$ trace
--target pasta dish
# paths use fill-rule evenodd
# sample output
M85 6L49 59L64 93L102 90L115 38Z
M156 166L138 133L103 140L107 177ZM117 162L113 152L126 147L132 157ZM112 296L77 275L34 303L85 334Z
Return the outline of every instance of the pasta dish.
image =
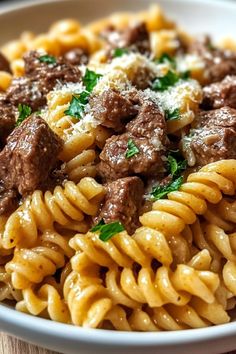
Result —
M45 34L23 33L15 40L5 44L0 50L0 301L13 305L21 312L83 327L131 331L164 331L206 327L230 322L236 303L236 48L232 41L217 46L209 36L195 38L183 30L167 17L158 6L154 5L145 11L138 13L117 13L82 27L77 20L66 19L54 23Z

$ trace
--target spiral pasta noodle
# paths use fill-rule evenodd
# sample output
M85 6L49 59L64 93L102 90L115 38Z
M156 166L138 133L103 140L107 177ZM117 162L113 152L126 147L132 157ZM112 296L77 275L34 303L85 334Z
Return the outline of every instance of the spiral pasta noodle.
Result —
M46 276L53 275L58 268L62 268L65 264L65 258L69 259L73 256L73 252L68 243L68 238L62 236L54 231L47 231L41 235L38 240L38 244L32 248L22 248L15 250L12 260L5 265L6 269L9 274L11 274L12 283L16 289L25 289L35 283L41 283Z
M96 328L101 324L106 314L112 307L112 301L109 296L107 289L102 284L99 273L99 266L94 265L88 257L83 252L79 256L79 261L75 270L70 273L66 279L64 285L64 295L70 311L72 319L72 323L79 326Z
M19 301L22 299L22 295L20 290L16 290L13 285L12 283L10 274L7 273L5 268L4 266L0 266L0 301L8 300L12 300Z
M37 316L37 315L41 315L43 317L48 318L54 321L65 323L70 323L70 315L67 307L64 301L60 296L56 289L51 285L47 284L43 284L39 289L34 289L30 287L22 291L23 299L16 304L16 309L19 311Z
M40 191L35 191L9 218L6 223L2 238L2 243L5 249L12 248L16 246L21 247L29 247L35 244L37 240L39 231L50 230L54 228L54 223L65 226L69 223L70 224L73 220L77 222L77 228L83 232L88 228L84 219L85 215L95 215L99 206L100 201L104 195L104 187L97 183L94 179L88 177L81 180L77 185L71 181L65 182L64 187L57 186L52 194L49 190L44 194Z

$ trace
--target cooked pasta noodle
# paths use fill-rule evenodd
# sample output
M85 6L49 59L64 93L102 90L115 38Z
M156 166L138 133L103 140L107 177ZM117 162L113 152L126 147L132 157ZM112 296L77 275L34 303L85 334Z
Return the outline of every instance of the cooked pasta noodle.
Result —
M44 194L40 191L35 191L32 196L27 199L8 219L2 237L2 241L3 247L7 249L15 247L29 247L33 245L37 242L39 231L41 231L53 229L53 224L56 222L61 225L65 226L73 220L78 221L78 228L83 232L88 228L84 219L84 214L89 215L95 215L99 205L99 201L104 197L104 188L93 179L88 176L80 181L77 185L70 181L66 182L64 187L57 186L52 194L49 190ZM96 200L95 204L92 200Z
M6 269L9 274L11 274L12 282L13 286L17 289L25 289L32 285L30 283L41 283L46 276L53 275L58 268L62 268L65 264L65 258L71 258L73 252L68 243L68 238L62 236L54 231L47 231L41 235L35 247L26 249L22 248L14 251L14 256L11 261L6 264Z

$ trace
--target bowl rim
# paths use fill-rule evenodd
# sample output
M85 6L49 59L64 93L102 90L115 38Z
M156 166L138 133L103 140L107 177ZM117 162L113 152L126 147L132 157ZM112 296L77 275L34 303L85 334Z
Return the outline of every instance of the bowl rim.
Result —
M21 325L21 330L30 331L45 336L60 336L60 340L80 340L80 342L95 344L124 346L132 346L136 345L141 346L150 346L157 345L161 347L174 342L177 346L183 343L188 344L193 343L193 337L195 343L228 337L236 334L236 322L231 322L224 324L196 329L188 329L176 331L144 332L131 331L133 332L99 329L95 328L95 329L76 326L69 324L65 324L19 312L5 305L0 305L0 329L2 323L8 326L12 326Z
M38 6L50 4L55 3L63 3L66 1L70 1L72 2L76 0L22 0L21 3L18 3L17 0L13 0L10 4L5 1L1 4L0 9L0 15L5 14L10 12L14 12L29 7L38 7ZM190 0L193 2L198 3L204 5L216 5L225 9L226 7L228 8L235 7L236 10L236 5L235 0ZM165 3L169 3L180 2L185 3L189 0L165 0ZM93 2L97 3L97 0L89 0L89 2ZM81 2L87 2L87 0L78 0ZM158 0L153 0L153 3L157 2L158 5ZM135 0L136 2L139 1L143 2L143 0Z
M105 345L114 345L127 347L137 345L142 347L155 346L163 347L171 343L178 345L185 344L191 344L194 338L195 343L224 338L235 335L236 331L236 322L232 322L220 325L196 329L190 329L177 331L145 332L130 332L111 330L85 328L76 326L69 324L60 323L46 319L19 312L12 308L0 303L0 330L4 330L7 328L21 327L21 330L32 332L47 337L59 337L67 341L70 340L86 343ZM74 0L33 0L27 1L25 0L19 4L16 0L12 4L4 3L1 4L5 6L0 6L0 16L30 7L34 8L39 6L56 3L63 3L66 1L76 1ZM190 1L204 5L213 5L223 9L227 8L236 10L236 2L233 0L192 0ZM185 3L189 0L165 0L166 3L180 2ZM97 0L89 0L91 2L97 2ZM78 0L85 3L87 0Z

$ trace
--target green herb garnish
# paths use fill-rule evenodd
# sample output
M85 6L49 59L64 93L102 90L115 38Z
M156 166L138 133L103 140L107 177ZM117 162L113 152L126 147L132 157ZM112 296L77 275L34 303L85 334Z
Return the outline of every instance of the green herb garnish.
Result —
M54 56L48 55L44 55L39 57L39 61L44 63L51 64L55 64L56 62L56 58Z
M32 111L31 107L27 105L23 104L19 104L18 106L19 116L16 122L16 126L19 126L25 119L31 115Z
M119 57L123 56L123 55L128 53L128 49L124 48L115 48L113 53L113 57Z
M179 108L177 108L173 110L165 110L165 117L167 121L176 120L178 120L180 117L180 112Z
M92 92L93 88L96 86L99 79L99 78L103 76L100 74L95 73L95 72L88 69L87 68L84 77L82 79L87 91L90 92Z
M183 183L183 176L181 176L179 177L173 181L172 181L168 184L164 186L158 186L154 187L151 193L151 196L153 200L157 200L161 199L167 195L171 192L179 190L179 189Z
M64 112L65 114L76 118L79 119L81 118L81 115L84 111L85 106L88 102L88 99L89 93L85 91L83 91L77 96L73 95L68 109Z
M107 224L105 224L103 218L97 225L90 230L92 232L100 231L99 238L99 239L105 242L118 233L124 231L125 229L123 225L118 221Z
M139 149L138 148L135 144L132 139L129 139L127 145L127 150L125 156L128 159L135 155L139 153Z
M165 76L158 78L155 79L152 86L152 89L156 91L164 91L168 89L169 87L174 85L178 82L180 78L177 74L170 70L169 70Z
M169 154L168 157L168 163L170 174L173 176L171 177L176 177L180 176L180 175L187 167L187 161L182 159L181 157L179 161L178 160L176 156L176 159L173 155Z
M81 114L84 112L85 106L88 102L89 96L93 89L96 85L98 81L98 80L102 75L96 73L88 69L87 68L85 74L82 79L86 89L77 95L73 95L68 109L64 111L65 114L76 118L79 119L81 118Z
M189 70L182 72L179 74L180 78L186 80L190 78L191 72L192 71Z
M175 58L171 57L169 54L165 53L163 53L160 58L155 60L156 63L165 64L165 63L170 64L174 69L176 66L176 62Z

